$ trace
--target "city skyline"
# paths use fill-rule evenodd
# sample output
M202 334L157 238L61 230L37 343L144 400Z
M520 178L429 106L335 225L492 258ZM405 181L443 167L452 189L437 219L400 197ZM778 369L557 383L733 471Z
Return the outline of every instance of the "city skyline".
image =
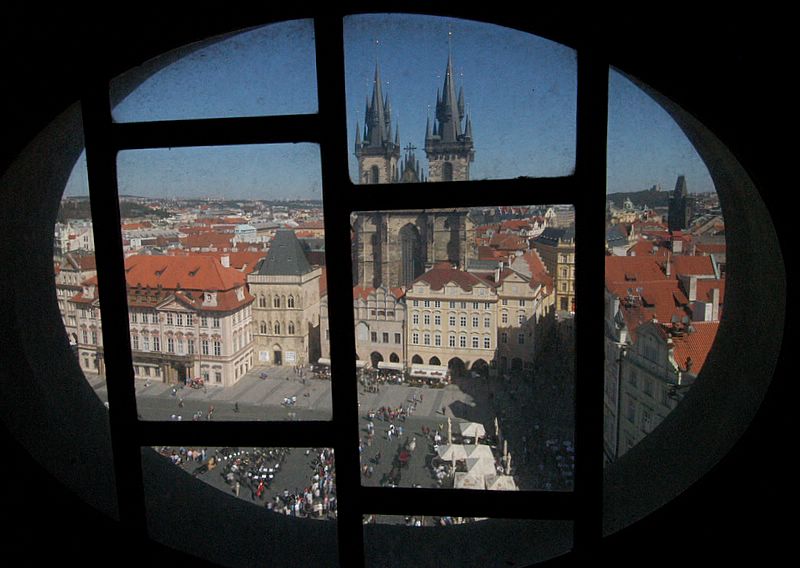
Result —
M441 89L448 53L452 53L457 85L464 88L465 107L473 122L476 155L471 179L491 179L569 175L574 167L576 62L573 49L523 32L462 20L415 16L353 16L345 19L345 56L349 169L352 177L358 168L352 152L356 123L363 129L365 100L372 94L376 64L380 66L383 91L392 103L392 128L399 128L400 146L415 146L417 159L426 165L424 149L425 122L434 115L437 89ZM153 75L113 109L114 120L122 121L315 112L317 107L312 22L303 20L276 24L246 31L195 51ZM258 199L321 199L318 147L312 144L170 149L122 152L118 157L120 192L151 197ZM641 191L656 185L670 191L679 175L685 175L691 193L715 191L709 174L693 147L665 111L623 75L610 69L607 192ZM65 195L88 195L84 157L80 158L67 184Z

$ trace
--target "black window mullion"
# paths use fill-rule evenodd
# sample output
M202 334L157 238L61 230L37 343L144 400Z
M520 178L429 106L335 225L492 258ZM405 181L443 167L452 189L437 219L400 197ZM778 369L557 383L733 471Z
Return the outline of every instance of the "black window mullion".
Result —
M335 331L330 338L332 382L333 425L336 441L338 543L339 565L345 567L364 566L364 551L362 513L359 502L358 401L355 361L355 341L352 308L352 272L350 254L350 204L353 198L353 191L347 168L347 141L344 69L343 16L336 13L315 19L315 30L319 111L322 129L320 134L323 198L326 249L329 254L326 264L330 329Z
M82 99L82 104L88 180L93 229L96 235L95 248L102 329L103 348L98 350L98 356L104 360L109 407L109 417L120 520L132 534L146 537L146 525L140 448L137 436L137 418L132 359L130 348L127 309L127 298L119 208L116 163L116 151L111 143L112 122L107 82L101 81L89 85Z
M200 446L213 447L224 446L257 447L263 446L300 448L307 447L333 447L336 441L334 433L329 422L319 421L233 422L202 421L170 422L148 422L138 423L138 443L142 446Z
M246 117L127 123L114 123L111 128L112 139L117 149L171 148L177 147L291 143L308 142L317 142L320 130L319 116L314 114L258 117Z
M582 190L576 202L575 251L576 297L581 299L575 315L576 342L575 349L576 396L575 407L576 424L575 441L575 491L578 499L575 523L574 546L578 555L589 560L599 547L602 536L603 486L603 398L602 363L604 359L603 331L604 311L604 249L607 152L608 67L598 38L591 38L578 51L578 98L576 176Z
M366 505L366 513L393 515L424 515L428 516L445 515L471 517L516 518L547 520L572 520L575 516L576 499L573 492L521 491L485 491L461 489L399 488L361 487L359 493L360 501Z

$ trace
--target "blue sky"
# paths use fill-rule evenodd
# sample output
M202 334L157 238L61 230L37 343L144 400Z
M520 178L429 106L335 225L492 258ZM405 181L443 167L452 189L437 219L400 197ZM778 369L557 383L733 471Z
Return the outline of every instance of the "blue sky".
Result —
M433 116L437 89L441 89L448 53L452 53L458 86L463 86L467 110L472 119L475 147L472 179L567 175L575 167L576 57L571 49L525 33L482 23L422 16L366 15L348 18L345 23L348 147L352 149L357 121L363 129L365 101L371 95L376 62L380 65L383 87L392 103L394 125L399 128L401 145L414 144L417 157L425 163L423 150L426 119ZM155 74L120 103L113 112L116 121L154 120L315 112L317 106L312 22L294 21L253 29L199 49ZM293 145L130 151L119 154L120 192L148 196L253 198L257 199L320 198L319 153L312 144ZM690 191L712 191L713 186L704 165L677 126L660 107L620 74L610 73L608 191L642 190L657 184L671 190L678 175L686 175ZM67 195L86 194L84 163L79 162L67 187ZM358 166L350 151L349 169L354 176Z

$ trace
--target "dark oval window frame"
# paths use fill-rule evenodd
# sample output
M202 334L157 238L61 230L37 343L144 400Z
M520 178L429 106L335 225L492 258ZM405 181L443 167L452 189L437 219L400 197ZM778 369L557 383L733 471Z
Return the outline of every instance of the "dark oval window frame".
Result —
M606 528L620 529L657 508L655 512L604 542L602 551L634 559L643 542L668 548L658 552L662 557L687 558L678 543L700 543L699 537L686 535L687 527L701 529L701 523L690 515L701 511L731 533L741 535L723 515L726 491L745 489L736 518L762 524L752 530L775 544L781 529L768 534L762 518L748 518L748 514L771 516L783 491L774 489L774 481L789 479L783 473L760 471L790 428L779 412L787 405L780 373L772 380L776 362L784 368L780 348L784 324L786 279L778 240L785 227L776 196L782 178L758 142L772 131L748 113L734 115L735 102L750 110L744 95L759 96L754 84L733 81L728 100L712 84L735 66L724 62L720 69L702 68L690 46L643 50L657 57L650 60L607 38L620 29L611 21L601 35L573 21L544 18L537 22L506 21L500 16L464 11L460 16L509 25L571 45L599 42L609 62L638 78L675 119L704 158L717 185L728 225L729 269L725 319L701 380L666 422L605 473ZM60 323L52 292L51 239L60 191L84 142L78 138L63 138L62 133L80 131L76 108L58 114L79 96L96 63L82 57L113 57L112 69L119 73L171 48L214 34L251 25L254 21L190 22L169 31L170 18L153 28L153 40L128 45L141 21L120 27L121 37L104 53L86 51L109 42L114 29L74 24L86 36L75 45L60 26L37 28L35 18L20 28L33 35L10 34L6 39L18 48L37 38L60 50L36 51L13 59L12 75L19 78L18 88L6 93L5 117L9 125L3 156L3 187L26 187L7 193L2 225L10 233L3 246L5 266L26 267L32 285L21 287L15 270L4 273L2 318L4 333L2 415L12 460L20 460L40 490L30 497L16 492L20 480L8 475L5 496L24 521L15 533L25 543L34 518L43 518L45 525L75 539L71 520L53 504L71 507L110 543L134 544L83 503L114 516L115 504L101 496L115 494L114 479L85 469L107 459L107 473L113 470L110 457L91 455L91 448L109 447L102 409L78 417L65 415L44 426L45 437L28 420L44 407L65 409L91 401L92 392L58 381L80 370L62 366L69 354L54 322ZM764 47L749 41L754 51L743 56L747 80L765 83L773 71ZM78 436L87 455L61 450L57 441ZM54 490L48 470L54 470L74 494ZM709 42L706 62L727 52ZM712 20L688 23L688 29L700 34ZM81 479L90 474L95 483L91 491L81 490ZM766 290L768 301L756 311L753 300ZM760 109L777 121L779 109L765 104ZM722 528L705 533L723 543ZM301 17L305 14L278 14L277 20ZM733 362L747 352L745 369ZM177 554L152 544L159 554ZM32 312L42 316L31 322L24 317ZM29 462L29 453L46 469ZM675 59L687 68L673 69ZM771 102L762 93L757 102ZM646 39L643 30L633 38ZM687 458L697 465L687 469Z

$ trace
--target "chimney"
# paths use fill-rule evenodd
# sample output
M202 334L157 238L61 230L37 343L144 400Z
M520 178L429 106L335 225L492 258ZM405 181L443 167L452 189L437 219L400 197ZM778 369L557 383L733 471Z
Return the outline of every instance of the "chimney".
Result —
M720 288L714 288L711 292L712 296L711 303L712 304L711 311L711 321L719 321L720 292Z

